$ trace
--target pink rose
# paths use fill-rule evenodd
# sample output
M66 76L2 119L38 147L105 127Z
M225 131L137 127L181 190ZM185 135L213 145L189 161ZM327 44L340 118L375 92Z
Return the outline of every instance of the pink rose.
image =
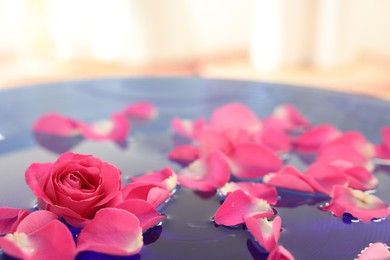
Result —
M34 163L30 165L26 172L26 181L38 200L38 204L40 208L50 211L63 218L70 224L77 227L85 227L95 215L97 211L105 207L118 203L117 201L121 195L120 191L121 187L121 173L120 169L93 156L76 154L69 152L62 155L53 163Z

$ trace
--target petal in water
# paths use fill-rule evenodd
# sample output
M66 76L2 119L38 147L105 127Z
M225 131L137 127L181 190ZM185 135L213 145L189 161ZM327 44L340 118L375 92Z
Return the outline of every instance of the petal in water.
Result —
M194 161L200 157L200 150L198 147L191 145L182 145L176 147L168 154L168 158L173 161L183 164L188 164Z
M75 245L72 235L68 228L63 223L56 219L56 216L50 212L41 210L32 213L20 222L16 232L12 233L0 238L0 246L4 251L5 253L17 258L28 259L72 259L76 256Z
M275 205L277 201L277 198L278 194L276 188L262 183L256 182L228 182L223 187L219 189L219 193L224 196L226 196L230 193L236 190L241 190L250 195L257 198L265 200L271 205Z
M169 198L171 195L164 185L160 183L148 182L137 182L128 184L122 188L121 192L122 192L123 201L131 199L138 199L143 200L148 202L155 208L156 208Z
M237 190L232 192L228 195L226 199L216 211L214 219L215 223L219 225L232 226L238 225L244 223L245 219L249 217L253 216L257 218L266 217L270 217L274 215L273 211L269 204L264 200L253 197L247 194L240 190Z
M265 174L279 170L282 166L283 162L277 155L277 154L268 148L259 144L249 143L247 144L242 144L237 146L234 151L230 158L231 162L231 167L233 175L240 178L259 178L264 176Z
M86 139L97 140L97 141L102 140L107 140L122 141L126 139L130 130L130 124L125 114L121 113L114 113L110 120L103 120L95 122L91 124L81 124L81 130L82 134Z
M287 134L285 130L278 126L271 123L272 124L268 123L271 121L265 121L262 133L262 143L266 146L275 151L279 153L288 153L291 149L292 147L290 138Z
M275 173L271 173L263 177L263 182L267 184L287 189L311 193L315 193L316 191L309 183L305 175L302 174L299 170L292 166L288 165L279 171Z
M230 169L226 158L224 154L218 151L213 153L206 158L202 158L197 160L182 170L178 175L178 179L180 183L185 187L202 191L212 191L225 185L230 177Z
M379 180L369 171L364 167L360 166L353 166L343 171L348 180L349 186L350 187L354 189L365 190L371 190L376 188L379 182Z
M245 223L249 231L260 245L269 252L273 250L277 245L279 239L281 227L281 220L280 216L276 216L272 222L268 221L267 218L261 218L249 217L245 219Z
M177 182L177 177L175 172L170 168L166 167L159 171L152 172L136 177L130 177L129 179L133 182L145 182L158 183L163 185L166 189L166 190L171 191L176 188Z
M270 252L269 257L268 255L267 260L293 260L295 259L291 253L286 249L282 246L280 245L276 247L275 248L274 250Z
M24 218L30 214L28 210L13 208L4 207L0 208L0 235L2 235L15 232L19 224Z
M289 131L295 131L301 129L306 129L311 127L309 126L311 126L309 122L293 105L289 104L284 104L275 108L272 116L282 121L285 129Z
M330 195L334 186L337 185L341 185L348 186L348 178L344 175L343 171L336 167L332 165L323 163L314 163L306 169L305 174L304 174L308 183L318 191L327 195Z
M135 215L139 220L139 224L141 227L143 231L145 231L161 222L164 218L164 216L159 214L159 212L154 208L152 204L144 200L136 199L129 199L116 206L116 208L125 210Z
M77 249L78 252L85 251L93 251L106 254L122 256L127 256L137 254L141 249L143 245L142 229L138 219L135 215L123 209L106 208L98 211L93 219L81 232L77 241L78 244Z
M40 133L48 134L56 136L67 137L72 137L80 134L80 125L81 123L73 119L57 113L51 113L43 116L37 119L33 126L33 131Z
M333 188L331 195L332 199L329 205L324 206L324 209L333 213L337 217L341 216L345 213L348 213L362 221L369 221L374 218L383 218L389 216L389 209L387 204L386 204L377 197L367 192L365 192L338 185Z
M125 114L131 118L139 119L142 120L151 120L156 118L158 114L158 111L156 107L151 103L143 101L133 103L129 105L123 110L124 114Z
M386 245L382 243L376 242L378 243L372 243L359 254L357 259L360 260L374 260L372 259L381 260L389 260L390 258L390 248Z
M331 125L319 125L319 126L312 128L294 140L293 144L296 149L301 152L310 153L315 153L319 151L323 145L333 140L341 135L340 131Z
M239 103L229 103L218 108L214 110L211 116L209 124L214 129L218 132L228 134L230 140L234 140L237 134L242 130L246 131L249 133L258 133L261 129L261 122L254 112L244 105Z
M194 121L187 119L176 118L178 117L174 118L173 118L171 122L171 126L177 133L182 135L191 139L193 139L196 137L198 132L204 127L205 123L204 119L202 118L198 119Z
M379 144L375 147L375 156L378 158L383 159L390 160L390 126L386 126L388 127L384 127L381 131L383 142Z

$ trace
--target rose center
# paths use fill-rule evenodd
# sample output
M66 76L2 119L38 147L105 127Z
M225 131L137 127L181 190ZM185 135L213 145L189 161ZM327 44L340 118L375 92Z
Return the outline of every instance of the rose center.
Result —
M68 174L66 178L66 182L69 186L73 188L80 189L81 187L81 185L80 178L76 175L72 173Z

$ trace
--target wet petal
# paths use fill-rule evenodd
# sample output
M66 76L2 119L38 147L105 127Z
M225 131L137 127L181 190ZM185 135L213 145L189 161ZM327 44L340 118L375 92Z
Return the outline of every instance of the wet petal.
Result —
M130 199L123 202L116 207L116 208L125 210L133 214L139 219L139 223L142 228L143 231L145 231L152 227L156 225L164 219L164 216L159 213L153 206L153 205L148 202L144 200L136 199Z
M304 115L299 112L293 105L289 104L284 104L275 108L273 112L273 116L283 121L286 130L295 131L295 130L304 129L310 128L310 124L308 120L304 117Z
M268 255L267 260L293 260L295 259L291 253L286 249L283 246L279 245L274 250L270 252L269 257Z
M316 161L324 163L331 163L339 161L345 161L357 166L359 165L371 169L373 165L370 159L357 150L357 148L347 145L332 145L323 150L321 150L319 155Z
M13 208L3 207L1 208L0 209L0 235L3 234L14 233L16 230L19 224L24 218L30 214L28 210Z
M3 237L0 237L0 246L4 251L6 253L17 258L30 259L74 259L76 254L75 249L75 244L71 233L67 227L61 222L55 219L46 218L42 218L42 214L36 212L32 213L21 222L20 226L25 226L21 229L28 229L28 234L19 230L13 234L9 234Z
M267 220L267 218L261 218L249 217L245 219L245 223L249 231L260 245L269 252L273 250L277 245L279 239L281 227L281 220L280 216L276 216L272 222Z
M204 128L199 133L197 137L197 141L199 145L200 150L200 154L203 156L207 156L214 152L219 151L220 151L226 154L226 155L230 155L232 151L233 147L232 143L231 142L227 137L225 134L215 131L215 129L208 128Z
M333 213L337 217L341 216L345 213L348 213L362 221L369 221L374 218L383 218L389 216L389 209L387 204L386 204L377 197L366 192L361 191L338 185L333 188L331 195L332 199L329 205L324 206L324 209Z
M130 130L130 124L125 114L121 113L114 113L110 120L103 120L95 122L91 124L81 124L81 130L82 134L86 139L97 140L107 140L122 141L126 139Z
M156 107L151 103L143 101L139 102L136 102L129 105L125 108L123 112L128 116L131 118L139 119L144 120L149 120L154 119L158 116L158 111Z
M219 189L220 194L224 196L226 196L230 193L236 190L241 190L251 196L261 199L266 200L269 204L274 205L276 204L278 194L276 188L262 183L256 182L227 182L223 187Z
M283 163L281 159L277 156L275 152L264 146L259 144L253 144L249 143L247 144L242 144L237 146L229 159L231 160L231 165L232 173L236 176L240 178L259 178L263 176L268 173L277 171L281 168Z
M379 144L375 147L375 156L382 159L390 159L390 126L386 126L388 127L384 127L381 131L381 135L383 140L383 142Z
M138 218L133 214L125 210L110 208L106 208L98 211L94 218L92 220L81 232L77 240L78 244L77 249L78 252L85 251L93 251L110 255L127 256L137 254L141 249L143 245L142 229L141 229Z
M296 149L301 152L310 153L315 153L320 150L322 146L340 136L340 131L334 127L330 125L319 125L319 126L312 128L294 140L293 144Z
M304 174L308 183L318 191L327 195L330 195L334 186L337 185L341 185L348 186L348 180L344 173L339 168L329 164L321 163L314 163L307 168Z
M277 152L282 153L288 153L291 149L292 147L290 138L285 131L285 130L279 127L269 123L266 123L270 121L265 121L264 124L262 134L262 143L269 148Z
M176 147L168 154L168 158L173 161L183 164L188 164L194 161L200 157L200 148L192 145L182 145Z
M232 138L242 129L250 133L260 132L261 128L261 123L257 116L249 108L242 104L238 103L229 103L218 108L214 110L211 116L209 124L214 129L221 133L229 132Z
M178 117L172 119L171 124L172 128L178 133L182 135L191 139L193 139L197 136L197 132L198 132L204 127L205 123L204 119L200 118L194 121L187 119L176 118Z
M230 177L230 169L224 154L218 151L211 154L211 155L206 158L199 159L192 163L187 167L181 170L181 171L178 175L178 179L181 185L188 188L193 189L204 191L211 191L221 187L226 184Z
M141 176L135 177L130 177L129 179L133 182L147 182L163 184L161 185L166 188L166 190L170 191L176 188L177 182L177 177L175 172L170 168L166 167L159 171L156 171L145 174Z
M228 195L226 199L216 211L214 219L215 223L219 225L232 226L238 225L244 223L245 219L252 216L260 218L261 217L269 217L274 215L273 211L269 204L264 200L255 198L247 194L240 190L237 190L232 192Z
M72 137L80 133L80 122L68 117L62 115L57 113L50 113L52 114L47 114L37 119L33 126L33 130L36 132L47 134L64 137Z
M263 177L263 182L267 184L287 189L295 190L305 192L311 193L315 193L316 191L309 183L305 175L304 175L298 170L294 167L289 165L279 171L275 173L271 173Z
M374 260L372 259L379 260L389 260L390 258L390 253L389 248L387 245L378 242L376 243L371 244L361 252L358 257L358 260Z
M377 178L369 171L365 168L361 166L353 166L343 171L348 180L349 186L350 187L354 189L365 190L371 190L376 188L379 182Z
M360 133L356 131L349 131L342 134L338 137L328 143L321 148L321 152L332 147L339 146L347 146L351 147L355 149L360 153L367 158L369 158L373 157L374 153L374 148L372 144Z
M150 203L153 207L157 207L169 198L171 195L164 185L160 183L146 182L136 182L128 184L122 188L122 196L124 201L131 199L137 199L144 200Z

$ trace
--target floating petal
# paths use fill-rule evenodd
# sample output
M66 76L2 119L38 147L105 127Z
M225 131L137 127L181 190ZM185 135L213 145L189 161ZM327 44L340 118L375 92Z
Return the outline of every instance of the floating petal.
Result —
M212 191L225 185L230 177L230 169L226 158L224 154L218 151L213 153L206 158L199 159L192 163L187 167L181 170L181 171L178 175L178 179L180 183L185 187L192 189L196 189L202 191Z
M379 260L389 260L390 258L390 254L389 247L386 245L382 243L377 242L377 243L370 244L367 248L363 250L361 254L360 253L357 260L374 260L372 259Z
M86 139L97 140L107 140L122 141L126 139L130 130L130 124L125 114L123 113L114 113L110 120L103 120L95 122L91 124L81 124L81 130L82 134Z
M280 216L276 216L272 222L268 221L267 218L261 218L249 217L245 219L245 223L249 231L260 245L269 252L273 250L277 245L279 239L281 227L281 220Z
M232 192L228 195L226 199L216 211L214 219L215 223L219 225L232 226L238 225L244 223L245 219L252 216L260 218L261 217L269 217L274 215L273 211L269 204L264 200L253 197L247 194L240 190L237 190Z
M192 145L182 145L176 147L168 154L168 158L173 161L183 164L188 164L194 161L200 157L200 148Z
M136 199L129 199L116 206L116 208L125 210L132 213L133 214L139 219L139 223L142 228L143 231L145 231L152 227L156 225L164 219L164 216L159 213L153 206L152 204L144 200Z
M78 244L77 249L78 252L85 251L93 251L110 255L127 256L137 254L141 249L143 245L142 229L138 219L135 215L123 209L107 208L98 211L96 215L90 223L84 228L82 230L77 240Z
M175 172L170 168L166 167L159 171L152 172L136 177L130 177L129 179L133 182L149 182L162 184L165 188L169 191L173 190L176 187L177 183L177 177Z
M301 152L310 153L315 153L319 151L323 145L333 140L341 135L340 131L334 127L330 125L319 125L319 126L312 128L294 140L293 144L296 149Z
M2 235L15 232L19 224L25 217L29 215L29 211L22 209L3 207L1 208L0 209L0 235Z
M275 108L273 112L273 117L274 117L284 122L285 129L287 130L294 131L300 129L305 129L310 128L310 124L308 120L296 109L296 107L290 104L284 104Z
M277 171L281 168L283 163L281 159L270 149L262 145L250 143L246 144L242 144L237 146L230 158L231 162L232 174L240 178L259 178L263 176L268 173Z
M162 203L168 199L171 195L164 184L160 183L148 182L136 182L128 184L122 188L122 192L123 200L124 201L131 199L138 199L143 200L148 202L155 208L162 204Z
M43 116L37 119L33 126L33 130L36 132L52 135L64 137L72 137L80 133L80 122L71 118L65 116L57 113L51 113Z
M236 190L241 190L250 195L257 198L265 200L271 205L275 205L277 201L277 198L278 194L276 188L262 183L256 182L228 182L223 187L219 189L220 194L224 196L226 196L230 193Z
M291 253L286 249L283 246L279 245L274 250L270 252L269 257L268 255L267 260L293 260L295 259Z
M386 204L377 197L367 192L365 192L338 185L333 188L331 195L332 199L329 205L324 206L324 209L333 213L337 217L341 216L345 213L348 213L362 221L369 221L374 218L383 218L389 216L389 209L387 204Z
M305 192L311 193L315 193L316 191L309 183L305 175L303 174L293 166L288 165L276 173L271 173L263 177L263 182L267 184L287 189L295 190Z
M172 128L178 133L182 135L191 139L195 139L195 136L196 138L198 132L204 127L205 123L204 119L200 118L194 121L187 119L182 119L176 117L172 119L171 124Z
M133 103L127 106L123 111L125 114L131 118L139 119L144 120L149 120L154 119L158 116L158 111L156 107L151 103L143 101Z

